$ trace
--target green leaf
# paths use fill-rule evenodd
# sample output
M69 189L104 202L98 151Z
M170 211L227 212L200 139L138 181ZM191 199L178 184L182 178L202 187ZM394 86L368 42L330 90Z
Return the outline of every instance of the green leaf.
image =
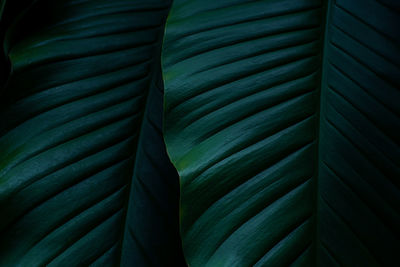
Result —
M400 148L399 89L400 62L399 7L396 1L352 0L323 1L317 0L274 0L256 1L248 0L194 1L175 0L167 22L162 58L165 87L165 138L168 152L181 177L181 233L185 257L190 266L394 266L400 265Z
M0 122L0 266L117 266L179 266L185 264L181 255L178 223L178 177L166 154L161 131L163 88L160 76L160 48L164 23L169 7L169 1L96 0L66 0L60 1L38 0L31 6L20 5L21 13L11 17L5 39L6 51L11 63L11 73L1 95Z

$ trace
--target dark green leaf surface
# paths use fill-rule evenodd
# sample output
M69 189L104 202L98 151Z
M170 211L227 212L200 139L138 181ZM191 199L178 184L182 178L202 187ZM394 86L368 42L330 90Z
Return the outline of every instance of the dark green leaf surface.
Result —
M88 266L110 266L121 265L150 266L178 265L182 262L178 230L178 193L177 176L166 155L161 133L162 97L159 72L159 54L164 22L169 6L169 1L139 1L125 0L105 1L39 0L26 13L13 21L7 33L7 49L12 69L8 82L2 93L0 115L0 266ZM181 259L175 263L175 256Z
M338 0L331 3L327 28L324 63L324 76L322 92L319 161L319 202L320 248L321 266L400 266L400 261L400 91L400 37L399 33L400 15L393 9L395 1L369 1L353 0Z
M163 72L165 83L165 138L168 152L181 177L181 231L185 256L190 266L399 266L399 209L400 205L399 178L399 64L399 16L392 1L364 1L350 0L323 2L319 0L211 1L191 1L175 0L168 19L163 52Z
M182 253L181 242L179 234L179 216L178 212L179 192L179 179L176 171L167 156L162 135L163 91L161 72L157 70L149 93L147 107L143 119L141 141L137 150L134 176L131 188L124 238L121 266L186 266Z

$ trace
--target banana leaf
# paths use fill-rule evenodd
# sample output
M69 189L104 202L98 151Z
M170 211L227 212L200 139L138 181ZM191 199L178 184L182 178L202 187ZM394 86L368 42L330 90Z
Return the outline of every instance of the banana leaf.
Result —
M175 0L167 20L162 59L165 88L165 139L168 153L180 176L181 195L180 206L181 234L185 258L190 266L400 266L400 260L400 30L399 1L357 0L267 0L263 1L243 0Z
M2 17L0 30L4 57L2 64L0 120L0 266L184 266L178 224L178 206L179 194L178 175L167 156L162 135L162 117L163 87L160 70L160 50L165 20L170 6L170 1L104 0L60 0L14 1L2 2Z

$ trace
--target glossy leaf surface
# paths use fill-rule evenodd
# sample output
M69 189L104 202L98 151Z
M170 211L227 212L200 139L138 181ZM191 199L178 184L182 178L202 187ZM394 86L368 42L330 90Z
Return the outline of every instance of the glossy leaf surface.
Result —
M0 266L114 266L119 264L123 266L180 266L183 262L178 231L178 177L165 152L161 129L163 88L159 70L159 55L165 19L169 8L169 1L142 1L122 0L108 1L39 0L19 7L22 12L12 20L6 32L5 50L11 64L11 74L2 92L0 118Z
M353 0L333 1L307 0L223 1L175 0L167 22L162 61L165 86L165 138L168 152L181 177L181 232L185 256L190 266L393 266L399 265L400 237L399 209L400 205L399 94L399 21L398 4L394 1L363 1Z

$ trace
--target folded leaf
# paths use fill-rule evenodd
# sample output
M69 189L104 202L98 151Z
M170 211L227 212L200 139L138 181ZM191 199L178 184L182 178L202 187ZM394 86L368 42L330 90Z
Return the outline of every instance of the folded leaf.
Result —
M349 0L324 2L319 0L277 0L253 1L249 0L195 1L175 0L167 22L163 53L163 72L165 84L165 138L168 152L181 177L181 231L185 256L190 266L393 266L400 264L399 219L400 195L399 104L399 36L395 25L399 24L399 14L390 8L391 2Z

